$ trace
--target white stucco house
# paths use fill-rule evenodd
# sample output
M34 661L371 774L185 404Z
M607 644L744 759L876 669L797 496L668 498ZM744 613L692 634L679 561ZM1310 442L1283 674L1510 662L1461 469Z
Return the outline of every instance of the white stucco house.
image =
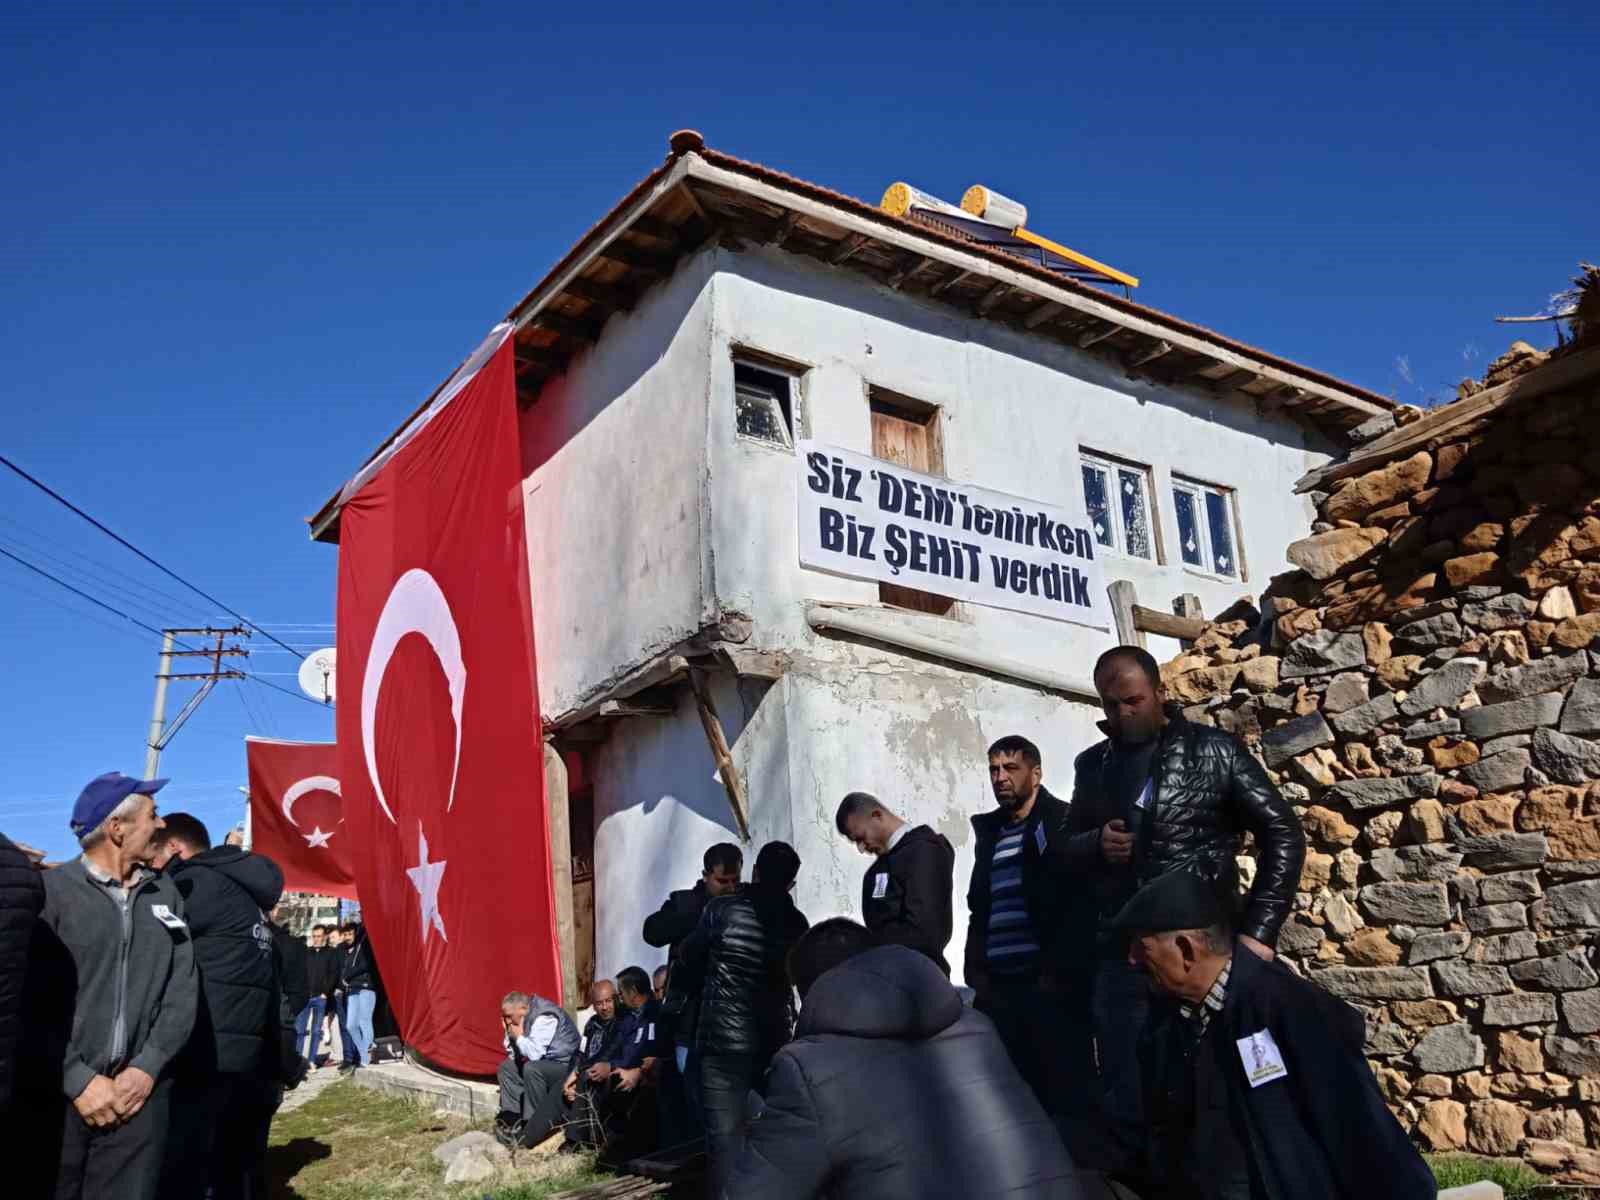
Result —
M569 768L567 797L577 908L573 950L581 976L662 961L642 940L640 924L672 888L691 885L707 844L748 834L747 862L768 838L790 840L804 860L795 899L812 918L858 913L862 859L834 832L833 813L846 791L872 790L904 816L945 833L957 849L957 892L971 869L970 815L991 806L984 749L998 736L1020 732L1042 747L1046 785L1068 794L1072 757L1098 737L1088 673L1115 631L803 568L797 550L797 440L807 439L1086 515L1104 579L1132 581L1142 604L1167 610L1184 593L1215 614L1283 569L1282 548L1305 531L1311 510L1290 498L1294 480L1329 458L1344 431L1390 409L1384 398L1128 300L1092 260L1037 252L930 209L893 213L712 150L684 132L670 152L516 307L527 533L543 727ZM312 519L314 537L337 540L336 505ZM957 897L956 970L965 907ZM1178 645L1153 638L1157 657Z

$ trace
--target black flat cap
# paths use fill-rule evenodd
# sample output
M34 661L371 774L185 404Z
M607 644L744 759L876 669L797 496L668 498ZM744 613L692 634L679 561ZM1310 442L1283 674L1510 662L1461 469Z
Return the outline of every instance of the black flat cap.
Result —
M1111 922L1110 928L1130 936L1205 928L1226 923L1227 914L1216 884L1193 873L1179 870L1158 877L1135 894Z

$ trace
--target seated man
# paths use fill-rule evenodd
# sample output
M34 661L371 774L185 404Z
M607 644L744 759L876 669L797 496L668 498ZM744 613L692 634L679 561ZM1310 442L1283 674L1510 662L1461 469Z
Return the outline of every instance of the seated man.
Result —
M603 1138L603 1114L612 1092L611 1079L614 1062L619 1058L622 1020L617 1013L615 988L610 980L600 979L592 984L590 998L594 1013L585 1026L578 1056L563 1088L564 1098L573 1111L566 1125L564 1153L600 1144Z
M1180 1007L1167 1019L1145 1027L1139 1050L1149 1131L1151 1181L1138 1189L1141 1196L1212 1200L1240 1197L1360 1197L1364 1200L1433 1200L1436 1185L1430 1170L1387 1107L1363 1053L1365 1024L1359 1011L1276 962L1238 948L1224 903L1212 881L1180 869L1159 877L1135 893L1110 924L1128 939L1128 960Z
M503 1143L531 1147L544 1140L562 1118L564 1106L563 1084L581 1044L577 1026L563 1009L540 996L513 991L501 1002L507 1054L498 1071L500 1089L499 1112L496 1119L496 1138Z
M752 1097L742 1149L731 1165L720 1197L771 1200L897 1200L928 1196L1017 1197L1081 1200L1109 1195L1099 1178L1077 1173L1051 1122L1013 1064L991 1020L964 1004L941 970L926 954L900 945L880 945L866 928L844 918L825 920L802 937L789 956L790 976L804 999L794 1040L778 1052L767 1075L764 1102Z
M608 1152L608 1157L619 1161L653 1149L657 1138L656 1109L653 1093L660 1049L659 1006L652 993L650 977L641 967L630 966L618 975L617 992L624 1012L618 1021L617 1048L603 1105L594 1114L598 1129L593 1143Z

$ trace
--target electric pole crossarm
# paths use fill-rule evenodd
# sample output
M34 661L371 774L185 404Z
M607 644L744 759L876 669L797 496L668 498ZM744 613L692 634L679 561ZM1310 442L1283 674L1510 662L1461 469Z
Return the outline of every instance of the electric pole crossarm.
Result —
M218 679L244 679L244 673L221 668L223 657L245 657L249 652L238 645L226 646L226 638L244 635L246 631L242 626L226 628L165 629L156 684L155 702L147 742L146 779L156 777L161 753L213 689ZM165 705L168 682L175 679L181 680L196 679L204 681L169 723L165 718ZM211 659L211 669L205 673L171 672L172 660L179 657L201 657ZM215 639L215 646L202 650L174 650L174 638L179 635L202 636Z

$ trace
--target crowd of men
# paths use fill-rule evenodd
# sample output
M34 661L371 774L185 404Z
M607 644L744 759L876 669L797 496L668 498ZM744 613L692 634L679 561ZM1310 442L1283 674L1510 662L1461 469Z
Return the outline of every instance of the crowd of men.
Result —
M971 1003L950 983L955 853L948 839L924 825L912 826L870 792L846 794L836 812L837 831L872 859L862 878L861 922L835 917L811 927L790 900L800 858L785 842L764 845L745 884L739 847L723 843L706 850L701 880L673 894L644 922L643 940L669 952L652 998L640 967L594 985L594 1015L581 1035L550 1002L515 992L505 1001L508 1059L502 1071L503 1123L531 1141L565 1121L569 1145L692 1146L704 1142L713 1197L1118 1196L1252 1200L1434 1196L1433 1176L1385 1105L1364 1058L1361 1014L1275 960L1274 942L1293 901L1306 849L1299 820L1246 747L1228 732L1188 721L1166 699L1156 662L1142 649L1119 646L1096 664L1105 738L1076 757L1069 801L1049 791L1039 748L1019 735L1000 738L987 751L994 808L971 817L974 851L963 967ZM1253 884L1243 891L1236 862L1247 834L1257 857ZM616 1016L616 996L638 1016Z
M322 931L309 948L278 923L284 876L271 859L244 850L231 835L215 848L204 824L189 813L159 814L154 797L166 780L136 780L112 771L89 782L75 804L70 824L83 852L73 861L45 869L0 836L0 1121L22 1153L12 1156L7 1195L26 1200L225 1200L266 1196L265 1159L269 1127L286 1089L299 1085L316 1058L324 1012L333 1005L343 1043L341 1070L355 1070L368 1056L376 969L360 925Z
M560 1130L565 1151L596 1148L615 1158L704 1146L711 1197L1126 1196L1228 1200L1434 1196L1433 1177L1385 1105L1364 1059L1361 1014L1275 961L1274 942L1292 903L1305 851L1300 822L1243 743L1166 705L1157 665L1143 649L1119 647L1096 664L1105 739L1076 757L1070 801L1049 792L1039 749L1022 736L1001 737L987 752L994 807L975 815L963 971L972 1003L951 983L955 853L948 839L863 791L844 796L835 815L838 832L872 859L862 878L861 922L836 916L812 926L792 901L801 858L781 840L762 845L745 882L743 852L728 842L706 850L701 878L644 920L643 940L668 952L654 976L635 965L593 985L584 1029L560 1005L521 989L503 997L499 1137L529 1146ZM23 1198L260 1196L268 1126L283 1095L321 1055L320 1027L334 1008L349 1070L369 1060L377 977L362 929L321 930L308 949L269 920L284 887L277 865L235 846L212 847L203 824L182 814L158 816L153 796L163 783L109 774L90 781L72 813L82 857L43 873L0 837L0 1121L29 1150L15 1161ZM1248 833L1258 866L1246 893L1235 860Z

